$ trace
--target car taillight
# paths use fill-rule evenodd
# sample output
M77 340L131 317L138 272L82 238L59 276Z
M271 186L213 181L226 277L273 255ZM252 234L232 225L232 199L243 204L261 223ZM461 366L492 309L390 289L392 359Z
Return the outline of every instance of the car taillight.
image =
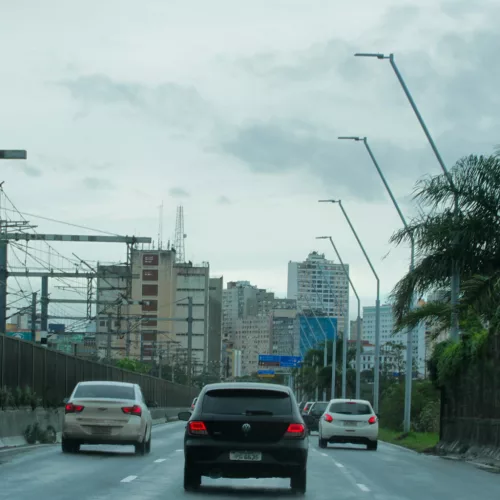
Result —
M325 421L330 423L333 422L333 418L330 414L326 414L325 413L324 418Z
M293 423L289 425L287 430L285 434L285 437L292 438L301 438L305 436L305 427L303 424Z
M189 421L188 424L188 433L192 435L208 435L208 432L205 423L201 421Z
M70 413L79 413L83 411L84 407L83 405L75 405L72 403L67 403L65 406L65 414Z
M122 407L122 409L123 413L132 415L141 416L142 414L142 410L140 406L139 405L135 405L131 407Z
M377 420L376 416L371 416L368 421L369 424L374 424L378 421Z

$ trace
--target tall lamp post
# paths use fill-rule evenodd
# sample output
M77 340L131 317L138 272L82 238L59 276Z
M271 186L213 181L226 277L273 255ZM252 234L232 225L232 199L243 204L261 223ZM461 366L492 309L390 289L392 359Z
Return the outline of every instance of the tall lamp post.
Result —
M406 367L405 388L404 423L404 432L409 432L411 427L411 411L413 367L413 329L407 329ZM366 137L346 136L342 136L337 139L344 140L351 140L363 143L382 181L404 226L408 231L408 225L406 220L379 165L369 145ZM415 243L413 234L408 232L410 239L411 246L410 267L410 271L414 271L415 247ZM413 297L411 307L413 310L415 303Z
M379 405L380 363L379 354L380 356L380 280L365 250L363 245L348 216L342 204L341 200L336 200L330 199L328 200L318 200L321 202L337 203L340 207L342 212L356 239L372 271L376 280L376 298L375 327L375 346L374 381L374 394L373 399L375 412L378 413Z
M452 177L443 160L432 137L402 76L395 62L394 54L387 55L380 53L356 53L355 57L367 57L376 58L380 60L388 59L395 74L418 120L438 162L454 194L454 205L455 217L458 218L459 210L458 191ZM453 341L457 341L459 336L459 321L458 310L460 287L460 270L455 258L452 262L451 279L451 304L452 308L451 315L451 325L450 336ZM455 245L459 244L457 232L455 239Z
M348 272L336 247L331 236L320 236L315 239L329 239L332 246L342 267L343 271L346 276L355 295L357 300L357 328L356 351L356 399L360 399L360 384L361 362L361 306L360 299Z

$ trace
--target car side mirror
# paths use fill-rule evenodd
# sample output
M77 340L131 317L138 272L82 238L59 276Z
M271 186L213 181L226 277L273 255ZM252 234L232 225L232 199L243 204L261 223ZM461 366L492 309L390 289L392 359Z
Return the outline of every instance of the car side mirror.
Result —
M64 398L63 400L63 404L65 404L65 405L69 402L69 398Z
M191 412L189 411L186 411L178 413L178 419L181 421L189 421L189 420L191 417Z

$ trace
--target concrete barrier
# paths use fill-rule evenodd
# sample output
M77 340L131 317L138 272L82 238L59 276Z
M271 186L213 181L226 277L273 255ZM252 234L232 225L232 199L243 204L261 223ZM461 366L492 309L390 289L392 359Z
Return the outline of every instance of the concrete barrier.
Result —
M23 409L0 411L0 448L24 446L28 444L25 438L24 433L29 426L37 423L43 431L51 427L55 430L58 440L60 440L60 436L64 412L63 408L51 409L47 409L39 408L33 411L29 408ZM151 415L153 420L153 425L157 425L163 423L178 420L177 415L180 411L186 411L186 408L150 408Z

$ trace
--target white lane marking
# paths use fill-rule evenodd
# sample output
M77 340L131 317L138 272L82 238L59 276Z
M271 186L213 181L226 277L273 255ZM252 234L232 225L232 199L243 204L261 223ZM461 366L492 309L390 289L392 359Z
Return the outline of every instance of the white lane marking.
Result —
M182 452L184 450L182 449L178 449L174 451L178 452Z
M334 462L336 466L340 468L344 468L344 465L341 464L337 462Z
M153 462L157 463L160 463L165 461L168 459L163 458L162 459L158 459Z
M121 480L121 482L126 483L132 482L134 480L139 476L130 475L132 476L128 476Z
M370 491L368 487L367 486L363 484L357 483L357 485L361 490L365 492L369 492Z
M322 456L327 457L328 457L328 454L324 453L321 453Z

